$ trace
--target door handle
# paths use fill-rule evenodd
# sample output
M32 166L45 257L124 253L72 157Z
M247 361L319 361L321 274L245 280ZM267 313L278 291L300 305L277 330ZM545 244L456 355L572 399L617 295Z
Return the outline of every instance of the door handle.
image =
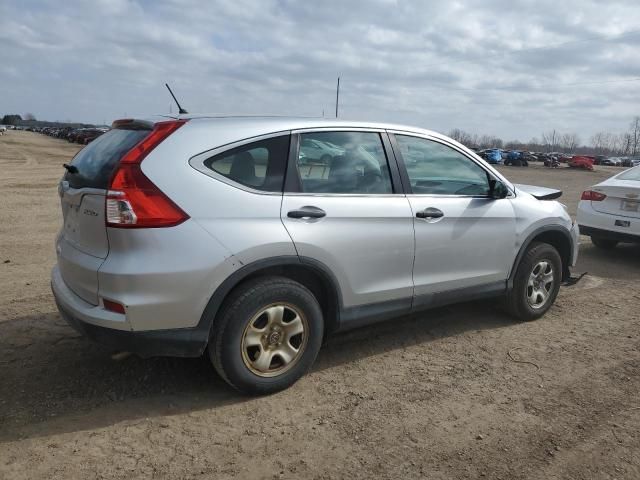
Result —
M432 207L428 207L430 208L425 208L425 209L416 213L416 217L418 218L425 219L431 219L440 218L444 216L444 213L440 210L436 208Z
M299 209L290 211L286 214L290 218L298 219L307 218L322 218L326 216L326 212L318 207L310 206L304 206Z

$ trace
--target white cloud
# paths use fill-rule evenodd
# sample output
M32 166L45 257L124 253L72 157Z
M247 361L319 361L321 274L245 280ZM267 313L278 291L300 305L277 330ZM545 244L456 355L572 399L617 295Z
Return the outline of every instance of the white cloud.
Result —
M332 112L336 75L342 74L341 109L344 117L410 123L445 132L453 127L525 140L550 128L579 132L584 139L597 130L622 130L638 111L640 82L596 83L639 78L640 4L630 1L549 0L527 1L492 0L424 2L399 0L302 2L291 0L239 0L204 2L197 0L146 1L120 0L53 2L33 0L29 2L9 1L0 3L0 113L33 112L40 118L101 122L125 115L167 113L171 101L162 85L168 81L190 111L316 115Z

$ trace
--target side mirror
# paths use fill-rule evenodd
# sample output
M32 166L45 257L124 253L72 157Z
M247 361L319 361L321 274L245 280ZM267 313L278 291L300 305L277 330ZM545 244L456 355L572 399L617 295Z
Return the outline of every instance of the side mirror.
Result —
M507 197L509 193L508 189L501 181L494 179L489 179L489 197L495 199L503 199Z

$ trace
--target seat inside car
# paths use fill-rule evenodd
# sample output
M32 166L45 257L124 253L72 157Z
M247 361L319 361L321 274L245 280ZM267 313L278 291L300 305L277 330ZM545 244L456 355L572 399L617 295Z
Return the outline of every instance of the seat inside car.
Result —
M255 160L250 152L240 152L235 155L230 170L229 176L234 179L242 183L256 186L260 184L259 180L256 176L255 167Z
M350 193L358 191L358 180L357 165L352 156L338 155L333 158L328 178L328 187L329 193Z

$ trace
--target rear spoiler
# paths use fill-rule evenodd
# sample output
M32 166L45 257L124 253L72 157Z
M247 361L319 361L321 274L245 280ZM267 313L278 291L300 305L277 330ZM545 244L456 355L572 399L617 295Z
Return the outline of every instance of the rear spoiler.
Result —
M520 184L513 184L516 188L530 194L539 200L553 200L561 197L563 192L560 190L537 186Z
M112 125L113 129L140 130L152 130L154 126L154 123L149 121L144 120L132 119L121 119L113 121Z

